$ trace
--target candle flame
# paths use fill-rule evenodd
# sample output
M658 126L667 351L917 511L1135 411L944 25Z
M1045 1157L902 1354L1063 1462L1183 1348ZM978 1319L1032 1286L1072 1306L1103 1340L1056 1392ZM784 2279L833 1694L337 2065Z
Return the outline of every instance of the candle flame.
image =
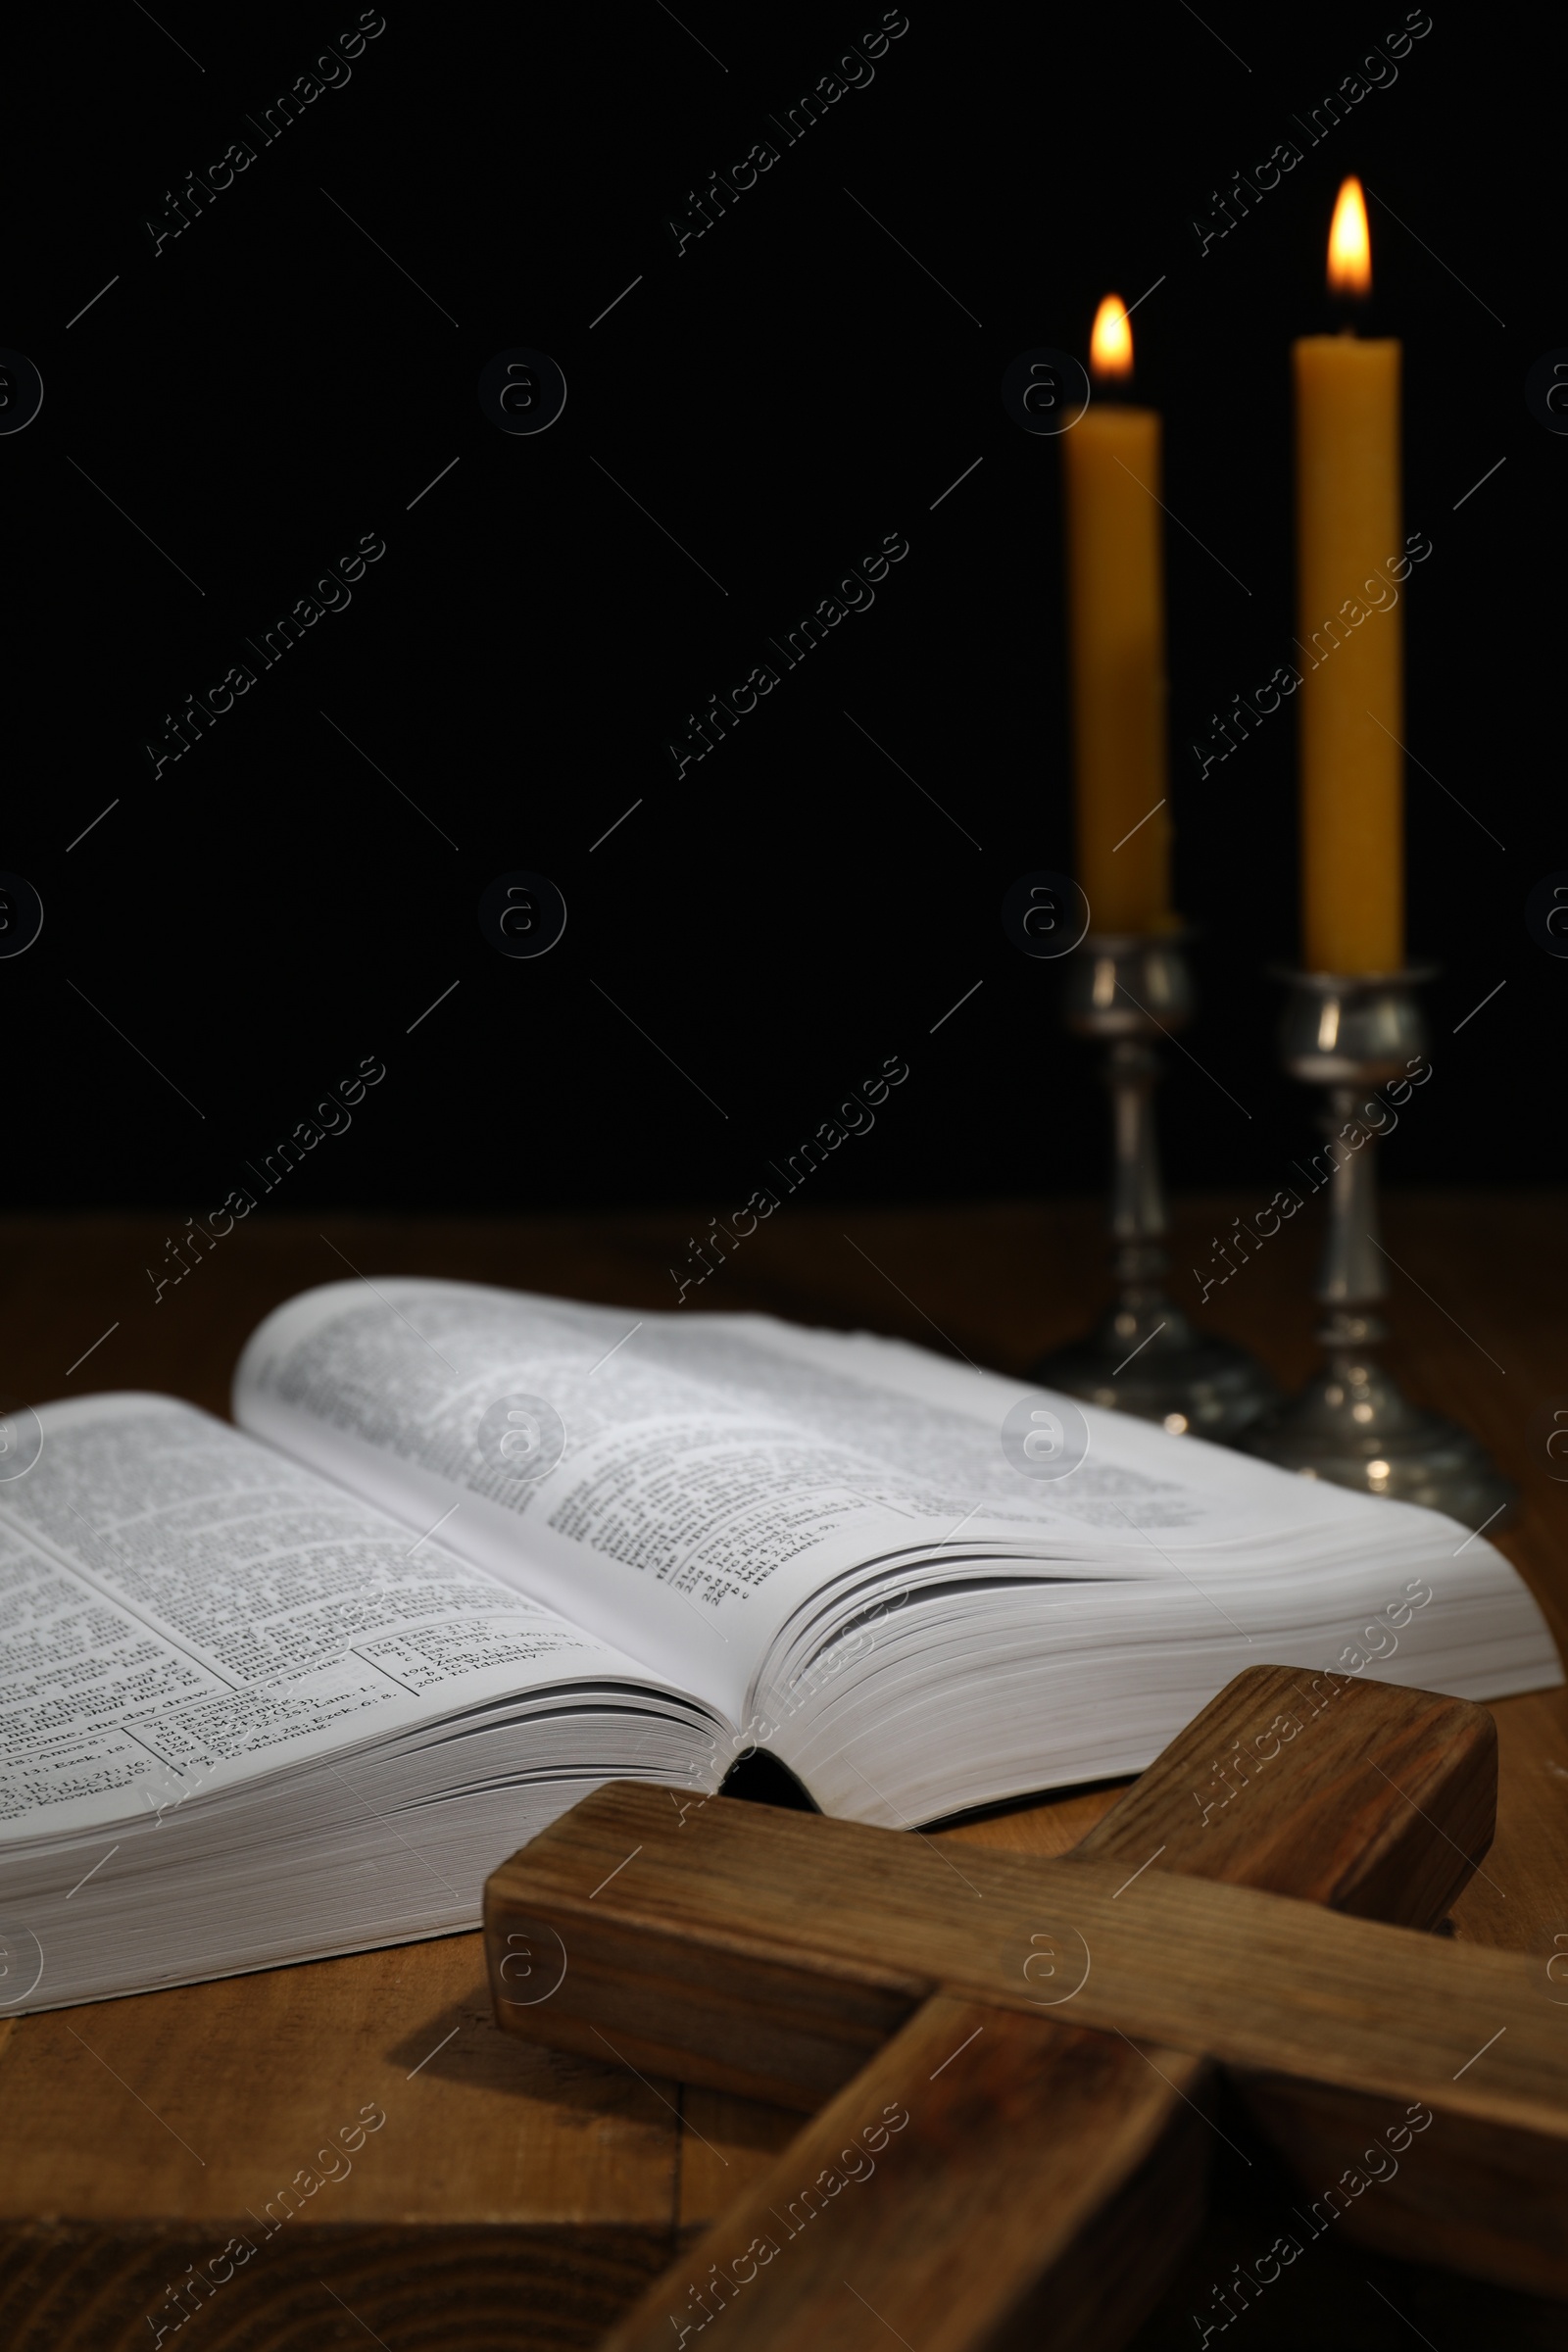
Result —
M1133 370L1133 347L1129 316L1120 297L1110 293L1100 304L1092 330L1090 355L1092 371L1099 377L1129 378Z
M1363 298L1371 293L1371 262L1369 229L1361 183L1353 175L1345 180L1339 193L1330 229L1327 271L1329 290L1336 295Z

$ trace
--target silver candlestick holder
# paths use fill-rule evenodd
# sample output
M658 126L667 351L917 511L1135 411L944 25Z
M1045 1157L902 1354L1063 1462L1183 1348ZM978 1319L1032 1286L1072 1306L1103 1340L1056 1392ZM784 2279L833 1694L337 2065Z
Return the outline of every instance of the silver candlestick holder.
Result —
M1086 1337L1042 1358L1029 1378L1090 1401L1162 1423L1167 1430L1228 1442L1279 1401L1279 1392L1260 1365L1239 1346L1197 1331L1164 1291L1167 1221L1156 1145L1153 1093L1160 1071L1155 1040L1185 1027L1195 1004L1190 971L1177 936L1088 935L1074 953L1068 969L1064 1019L1069 1030L1106 1045L1105 1078L1112 1100L1113 1169L1110 1216L1116 1297L1112 1305Z
M1324 1312L1316 1337L1328 1360L1300 1395L1249 1428L1238 1442L1242 1447L1299 1474L1437 1508L1472 1527L1494 1521L1517 1495L1468 1431L1412 1404L1371 1352L1389 1332L1377 1308L1388 1294L1387 1260L1379 1246L1374 1129L1359 1117L1368 1089L1404 1079L1426 1052L1426 1034L1414 984L1432 975L1427 966L1386 975L1286 974L1290 987L1282 1037L1284 1064L1293 1076L1325 1089L1324 1130L1328 1137L1327 1233L1315 1296Z

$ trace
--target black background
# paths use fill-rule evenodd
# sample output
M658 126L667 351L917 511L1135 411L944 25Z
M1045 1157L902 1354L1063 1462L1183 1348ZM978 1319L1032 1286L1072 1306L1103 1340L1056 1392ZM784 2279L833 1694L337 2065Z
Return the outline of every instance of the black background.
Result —
M0 972L8 1021L13 1204L213 1206L366 1055L387 1078L288 1181L291 1203L493 1208L695 1200L724 1211L891 1054L911 1077L816 1180L822 1193L904 1199L1091 1188L1105 1151L1092 1053L1059 1030L1060 967L1025 960L1002 936L1000 901L1021 871L1070 865L1058 445L1018 430L998 397L1007 361L1041 343L1081 351L1101 293L1137 297L1140 392L1164 410L1178 903L1197 929L1201 1010L1164 1089L1167 1168L1176 1185L1278 1181L1309 1131L1309 1105L1274 1067L1275 966L1296 954L1295 743L1289 709L1201 783L1189 744L1292 652L1290 337L1326 324L1322 252L1337 183L1354 169L1372 191L1377 327L1405 341L1407 523L1434 541L1407 596L1410 891L1410 952L1433 957L1434 1074L1389 1153L1401 1182L1555 1175L1558 1014L1568 972L1528 941L1524 898L1568 853L1557 717L1567 447L1526 412L1526 369L1568 336L1556 220L1562 27L1545 18L1447 11L1340 126L1205 255L1193 229L1237 168L1249 172L1405 12L1105 11L912 11L862 86L791 147L768 124L881 21L881 10L455 12L389 0L384 32L270 146L247 125L358 12L195 11L52 11L14 56L1 337L43 370L43 413L0 449L10 579L11 779L1 862L43 893L43 936ZM890 532L910 542L876 597L679 780L664 746ZM495 955L474 917L483 886L512 867L551 875L570 907L561 946L533 963ZM570 392L549 433L507 437L479 413L479 369L514 344L551 352ZM245 648L368 532L388 552L274 669ZM767 175L678 257L665 221L762 136L783 150ZM182 760L152 772L169 714L245 659L258 683ZM257 161L155 257L146 220L242 136Z

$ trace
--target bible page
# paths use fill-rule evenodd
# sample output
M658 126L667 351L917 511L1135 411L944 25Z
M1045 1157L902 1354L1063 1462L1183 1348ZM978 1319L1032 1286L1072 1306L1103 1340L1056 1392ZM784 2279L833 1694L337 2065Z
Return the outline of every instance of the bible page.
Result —
M891 1342L802 1331L760 1316L637 1315L469 1285L388 1277L330 1285L280 1307L251 1339L235 1379L235 1418L417 1524L449 1510L444 1537L453 1547L698 1690L735 1721L773 1637L804 1599L873 1561L942 1562L934 1573L990 1573L1000 1559L1133 1581L1181 1577L1180 1551L1230 1546L1240 1560L1271 1538L1343 1543L1348 1521L1427 1544L1433 1516L1309 1485L1241 1456L1090 1409L1088 1453L1054 1484L1019 1473L1002 1446L1007 1413L1051 1406L1050 1393ZM509 1415L520 1444L506 1453Z
M649 1683L647 1672L624 1654L452 1553L434 1530L422 1536L302 1466L188 1405L159 1395L114 1395L41 1407L42 1452L26 1474L0 1484L0 1841L66 1836L98 1822L155 1816L198 1788L205 1798L224 1786L548 1685Z

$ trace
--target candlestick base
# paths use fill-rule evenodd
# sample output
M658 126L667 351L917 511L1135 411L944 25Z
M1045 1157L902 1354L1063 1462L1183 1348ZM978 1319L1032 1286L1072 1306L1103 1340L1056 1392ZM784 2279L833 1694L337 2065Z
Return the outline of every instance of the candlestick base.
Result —
M1370 1316L1347 1316L1319 1336L1328 1348L1329 1363L1297 1397L1249 1427L1237 1441L1239 1447L1303 1476L1437 1509L1474 1530L1506 1525L1513 1515L1518 1494L1468 1431L1410 1402L1389 1372L1368 1359L1367 1343L1383 1336L1384 1327Z
M1279 1401L1280 1392L1255 1360L1233 1343L1198 1332L1163 1291L1165 1214L1153 1126L1152 1092L1159 1071L1153 1041L1184 1026L1194 1005L1192 986L1179 936L1091 935L1076 950L1067 973L1066 1025L1077 1034L1104 1042L1113 1112L1113 1178L1111 1215L1117 1300L1085 1337L1045 1356L1030 1370L1029 1378L1083 1399L1160 1423L1173 1434L1194 1434L1227 1443Z
M1083 1340L1047 1354L1029 1370L1029 1379L1088 1401L1159 1423L1173 1434L1191 1434L1229 1444L1279 1401L1279 1391L1254 1358L1229 1341L1198 1332L1167 1300L1156 1315L1113 1306Z
M1284 1064L1296 1078L1324 1087L1329 1169L1327 1233L1316 1294L1324 1317L1316 1336L1328 1362L1298 1396L1255 1422L1236 1441L1241 1448L1301 1475L1441 1510L1474 1530L1506 1523L1518 1497L1469 1432L1409 1402L1393 1377L1372 1359L1371 1350L1388 1333L1376 1307L1387 1293L1386 1256L1379 1242L1373 1159L1377 1131L1392 1124L1389 1107L1406 1100L1425 1052L1425 1031L1412 984L1427 972L1368 975L1292 974L1282 1038ZM1374 1103L1365 1091L1381 1087L1389 1100Z

